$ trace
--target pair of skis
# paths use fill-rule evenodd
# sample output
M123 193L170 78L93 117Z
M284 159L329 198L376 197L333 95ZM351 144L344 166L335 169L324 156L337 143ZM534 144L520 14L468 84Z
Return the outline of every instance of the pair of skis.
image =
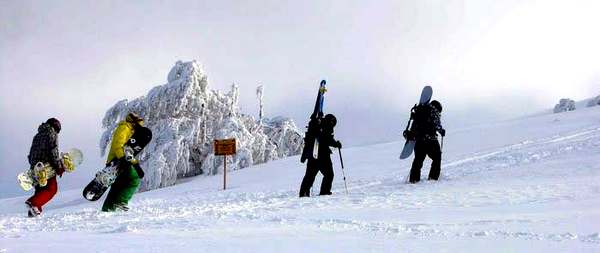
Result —
M323 117L323 113L324 95L327 90L326 87L326 80L322 80L320 83L316 101L315 104L314 109L310 117L310 120L308 124L304 139L304 146L303 151L301 157L301 163L304 163L308 158L317 159L318 153L318 141L317 137L319 130L320 121ZM345 188L347 195L348 193L347 186L341 149L338 149L339 153Z
M322 80L320 83L316 101L313 112L310 117L310 120L308 124L304 139L304 146L303 151L301 157L301 163L304 163L307 159L312 158L316 159L318 150L318 141L317 136L319 132L319 127L320 121L323 117L323 113L324 93L327 91L326 86L326 81Z

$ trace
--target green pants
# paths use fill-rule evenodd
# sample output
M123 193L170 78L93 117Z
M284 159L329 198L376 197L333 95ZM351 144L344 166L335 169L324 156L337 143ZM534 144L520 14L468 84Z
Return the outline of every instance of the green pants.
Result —
M123 171L120 172L115 181L111 186L106 199L102 207L102 211L115 211L117 206L127 206L129 201L137 190L140 184L140 178L132 165L127 168L121 168Z

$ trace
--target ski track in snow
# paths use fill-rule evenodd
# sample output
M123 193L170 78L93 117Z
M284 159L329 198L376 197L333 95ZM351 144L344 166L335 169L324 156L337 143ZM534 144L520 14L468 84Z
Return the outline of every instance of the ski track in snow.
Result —
M535 141L529 140L503 148L499 150L487 153L479 153L460 159L444 163L444 169L455 168L460 166L472 164L477 162L482 163L498 165L505 168L511 166L527 163L565 153L584 150L591 150L599 145L598 138L600 134L600 128L592 128L592 129L580 131L563 136L556 136L549 138L545 138ZM488 163L492 161L501 162L500 164Z
M20 238L32 232L80 232L102 234L127 233L148 233L152 231L167 230L190 232L216 229L225 223L232 226L283 227L294 228L306 226L325 232L352 232L421 238L485 238L531 240L560 242L575 241L586 244L600 245L600 234L598 230L588 233L579 233L568 231L529 229L529 227L552 227L561 222L533 215L520 218L501 217L486 219L462 219L446 222L434 219L427 222L409 222L406 217L421 212L435 213L447 209L447 213L484 210L491 207L500 209L515 206L544 205L585 200L600 193L600 187L580 187L580 183L599 179L598 164L592 168L584 166L580 170L572 169L546 171L534 182L535 170L545 169L547 163L560 163L579 155L597 156L600 149L600 128L596 127L581 130L565 135L526 141L506 147L459 157L445 161L442 166L442 179L438 182L424 182L414 185L404 183L409 167L390 174L348 181L350 195L344 195L339 173L333 188L338 190L331 196L298 199L295 185L286 190L249 192L233 191L224 192L199 190L191 190L166 198L151 198L133 199L130 212L124 213L100 213L96 208L78 207L83 201L77 200L54 207L55 211L34 219L25 218L20 214L0 214L0 238ZM516 178L508 180L505 185L488 183L499 173L512 173ZM562 181L544 181L545 177L575 174L575 178ZM372 212L384 213L372 218ZM424 164L423 175L429 171ZM334 214L349 213L338 217ZM315 189L321 183L317 179Z

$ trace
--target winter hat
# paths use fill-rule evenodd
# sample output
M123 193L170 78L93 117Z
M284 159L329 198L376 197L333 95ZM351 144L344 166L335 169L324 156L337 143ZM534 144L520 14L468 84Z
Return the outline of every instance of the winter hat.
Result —
M329 126L333 127L337 124L337 120L335 116L332 114L327 114L326 116L325 114L324 120Z
M441 103L439 101L435 100L434 100L430 102L431 106L435 107L441 114L443 108L442 107Z
M50 118L45 122L48 124L58 133L61 131L61 124L59 120L55 118Z
M135 123L140 125L143 126L144 122L142 118L137 114L133 112L130 112L126 117L126 121L130 123Z

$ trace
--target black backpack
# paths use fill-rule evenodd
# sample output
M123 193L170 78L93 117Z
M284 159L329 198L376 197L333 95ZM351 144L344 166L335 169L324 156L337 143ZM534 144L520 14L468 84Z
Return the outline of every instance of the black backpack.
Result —
M422 136L427 133L431 132L435 132L435 129L430 120L432 107L428 104L418 105L414 108L414 113L412 114L413 120L411 127L411 131L418 136Z

